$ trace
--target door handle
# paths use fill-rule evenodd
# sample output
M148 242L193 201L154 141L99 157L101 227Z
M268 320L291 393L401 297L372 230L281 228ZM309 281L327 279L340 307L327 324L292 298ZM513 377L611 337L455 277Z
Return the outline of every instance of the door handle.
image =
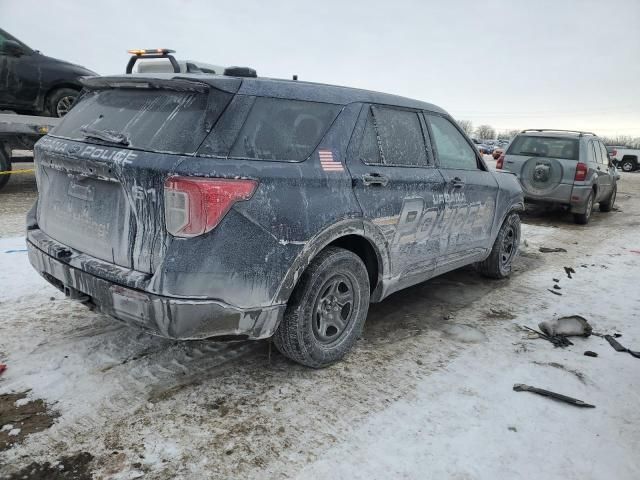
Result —
M450 183L452 184L453 188L461 188L465 186L465 181L458 177L456 177L452 179Z
M364 174L362 177L364 185L367 186L376 185L385 186L389 183L389 179L387 176L377 173L370 173L368 174Z

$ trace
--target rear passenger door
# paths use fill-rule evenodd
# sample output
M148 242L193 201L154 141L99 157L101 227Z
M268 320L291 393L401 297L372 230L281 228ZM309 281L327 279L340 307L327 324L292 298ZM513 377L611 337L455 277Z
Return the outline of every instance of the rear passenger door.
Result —
M492 246L491 232L496 208L498 185L495 179L480 160L477 152L458 129L448 118L434 114L425 114L428 124L434 150L439 167L445 181L445 191L443 200L445 207L445 215L439 237L442 244L440 248L444 255L438 266L444 267L458 262L462 263L471 257L481 254Z
M443 213L444 205L433 200L443 196L444 180L434 165L430 147L426 143L426 126L422 117L417 111L377 105L365 105L362 109L349 149L348 168L352 176L354 192L362 210L364 218L378 226L386 239L391 256L391 275L403 275L402 281L407 284L415 283L434 269L440 252L440 243L430 235Z
M595 178L594 180L597 186L597 197L593 199L595 203L601 199L606 198L611 187L610 187L608 167L605 167L603 163L603 159L598 140L589 140L589 146L593 163L591 166L595 172Z
M613 186L613 175L615 175L610 168L608 153L604 144L600 141L594 141L597 148L600 148L600 162L597 169L598 173L599 183L602 189L600 199L606 199L610 196Z

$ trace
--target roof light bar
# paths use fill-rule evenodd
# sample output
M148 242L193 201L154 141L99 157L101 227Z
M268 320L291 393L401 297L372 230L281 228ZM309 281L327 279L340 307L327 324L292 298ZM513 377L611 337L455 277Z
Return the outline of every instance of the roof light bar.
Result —
M170 53L175 53L175 50L168 49L164 48L159 48L155 49L131 49L126 51L130 54L139 56L146 55L166 55Z

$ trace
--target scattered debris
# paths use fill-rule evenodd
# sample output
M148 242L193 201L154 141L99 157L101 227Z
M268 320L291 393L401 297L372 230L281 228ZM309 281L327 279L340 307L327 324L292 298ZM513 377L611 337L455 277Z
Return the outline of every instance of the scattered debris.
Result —
M512 311L502 309L490 308L490 310L488 314L487 315L488 318L501 319L511 320L516 318L516 315L511 312Z
M616 340L610 335L604 335L605 340L607 340L610 345L618 352L627 352L636 358L640 358L640 352L638 351L633 351L623 346Z
M585 356L594 357L598 357L598 354L596 352L590 351L585 351L584 354Z
M533 363L537 365L551 367L562 370L575 376L581 383L586 384L586 380L585 375L581 372L577 370L569 368L559 363L555 362L542 362L534 361Z
M560 279L552 278L553 282L558 283L560 282Z
M514 426L510 426L509 425L508 430L513 432L517 432L517 428Z
M519 392L526 391L549 397L558 400L580 407L587 408L595 408L595 405L588 404L578 399L577 399L547 390L535 387L530 386L525 384L514 384L513 390Z
M561 290L559 289L563 288L558 285L556 283L553 287L554 289Z
M582 336L586 337L590 336L592 332L592 328L588 321L584 317L577 315L562 317L549 321L544 321L539 323L538 326L543 333L551 337L560 336Z
M0 374L2 374L7 368L6 364L1 364L0 362Z
M556 291L552 289L546 289L550 292L556 295L561 296L562 296L562 293Z
M542 253L566 253L567 251L566 249L558 247L552 248L544 247L540 247L539 250Z
M521 326L528 330L537 334L541 338L545 339L553 344L557 347L566 347L574 344L564 336L550 336L531 328L526 326Z
M566 267L566 266L564 267L565 273L566 273L568 278L571 279L572 277L571 273L575 274L576 273L574 269L571 267Z

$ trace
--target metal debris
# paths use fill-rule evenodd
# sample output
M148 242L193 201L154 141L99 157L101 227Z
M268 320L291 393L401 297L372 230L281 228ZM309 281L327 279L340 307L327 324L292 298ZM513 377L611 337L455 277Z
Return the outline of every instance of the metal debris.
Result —
M566 249L558 247L553 248L543 247L539 247L539 251L542 253L566 253L567 251Z
M630 350L622 345L610 335L604 335L605 340L607 340L610 345L618 352L627 352L631 355L636 358L640 358L640 352Z
M549 397L558 400L571 404L575 406L586 408L595 408L595 405L587 404L581 400L577 399L540 388L534 387L524 384L514 384L513 390L519 392L526 391Z

